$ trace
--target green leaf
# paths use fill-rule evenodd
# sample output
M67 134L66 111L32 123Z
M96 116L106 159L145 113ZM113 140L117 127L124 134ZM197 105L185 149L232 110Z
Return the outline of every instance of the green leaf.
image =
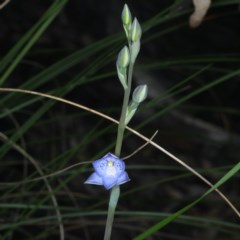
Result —
M180 216L193 207L204 199L212 192L219 187L228 180L236 174L240 169L240 162L239 162L215 184L206 192L199 198L183 208L156 224L151 227L145 231L141 234L134 238L133 240L141 240L145 239L164 227L173 221Z

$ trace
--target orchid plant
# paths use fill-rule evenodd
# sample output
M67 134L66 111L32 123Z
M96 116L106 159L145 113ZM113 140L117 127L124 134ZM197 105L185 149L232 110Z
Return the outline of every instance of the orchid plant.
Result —
M107 220L105 231L104 240L108 240L111 238L111 234L114 215L120 193L120 185L130 181L129 177L125 169L125 165L124 161L120 159L120 157L124 132L126 126L135 114L139 104L145 100L147 95L147 85L140 85L133 91L131 103L130 98L132 82L133 69L135 61L140 49L140 42L142 31L139 23L136 17L132 22L132 15L127 5L125 3L122 13L122 21L124 30L127 38L128 46L124 46L122 50L119 52L116 63L117 72L119 80L122 85L124 91L124 95L121 114L119 122L118 129L115 151L115 154L109 153L100 159L93 162L94 171L85 182L86 184L103 185L107 190L111 189Z

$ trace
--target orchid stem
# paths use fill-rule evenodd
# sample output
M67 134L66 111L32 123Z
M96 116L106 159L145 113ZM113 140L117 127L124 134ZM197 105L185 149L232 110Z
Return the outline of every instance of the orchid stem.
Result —
M126 125L125 122L127 110L129 103L129 101L131 90L132 81L133 71L134 62L130 61L128 70L127 83L127 87L124 91L124 95L122 109L119 123L115 150L115 155L119 157L121 153L123 138ZM111 236L112 228L114 217L115 211L120 194L120 188L117 184L117 186L114 186L111 190L109 203L107 219L105 231L104 240L110 240ZM131 50L131 46L129 43L129 51L131 57L132 48Z
M108 214L107 218L107 222L105 231L104 240L110 240L111 236L112 228L112 226L114 218L115 211L119 197L120 193L120 187L118 186L114 186L111 190L110 198L109 203Z
M122 144L123 140L124 133L126 125L125 122L127 110L129 102L129 99L131 91L132 79L133 71L133 67L134 63L130 62L128 70L128 83L127 87L124 91L124 97L123 102L121 115L118 127L118 131L116 144L115 151L115 155L119 157L121 153ZM129 47L130 57L131 55L131 47Z

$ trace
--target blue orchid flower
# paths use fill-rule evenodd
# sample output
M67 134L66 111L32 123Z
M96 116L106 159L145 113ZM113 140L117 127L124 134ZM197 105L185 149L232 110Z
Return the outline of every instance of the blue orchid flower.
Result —
M123 184L129 181L131 181L130 180L126 171L125 170L125 165L124 161L120 159L116 156L110 153L109 153L104 156L104 157L93 162L93 167L95 171L95 172L91 174L87 180L86 179L85 184L105 185L104 186L107 190L112 188L114 186Z

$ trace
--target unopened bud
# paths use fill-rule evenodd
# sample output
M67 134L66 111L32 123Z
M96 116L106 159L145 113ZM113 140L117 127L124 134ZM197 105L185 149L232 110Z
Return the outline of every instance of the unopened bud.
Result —
M141 27L137 19L135 18L132 24L131 31L131 38L132 42L136 42L137 41L141 38L142 32Z
M125 4L122 12L122 20L123 24L129 26L131 23L131 19L132 19L130 10L129 9L127 5L128 4Z
M139 104L145 100L147 96L148 89L147 85L141 85L139 86L134 90L132 100L137 103Z
M117 59L117 63L118 67L122 68L126 68L128 66L130 59L130 54L127 46L125 46L120 52Z

